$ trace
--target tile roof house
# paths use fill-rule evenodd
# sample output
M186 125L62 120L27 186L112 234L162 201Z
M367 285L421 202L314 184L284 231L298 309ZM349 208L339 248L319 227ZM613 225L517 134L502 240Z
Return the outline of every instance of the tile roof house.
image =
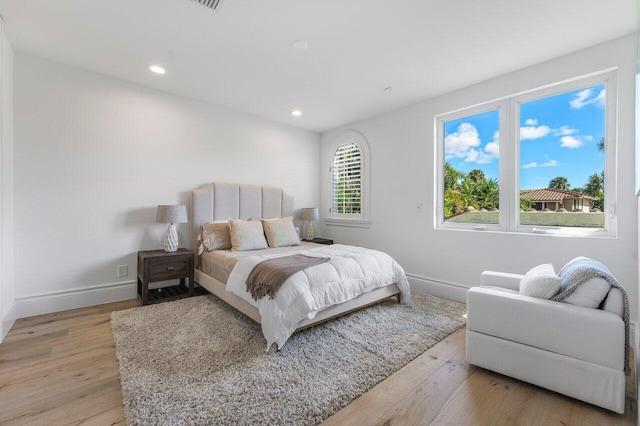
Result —
M543 210L548 209L552 211L559 211L563 208L569 211L590 212L591 201L596 200L596 198L575 191L560 189L544 188L542 189L523 190L520 194L520 199L532 202L532 208L539 210Z

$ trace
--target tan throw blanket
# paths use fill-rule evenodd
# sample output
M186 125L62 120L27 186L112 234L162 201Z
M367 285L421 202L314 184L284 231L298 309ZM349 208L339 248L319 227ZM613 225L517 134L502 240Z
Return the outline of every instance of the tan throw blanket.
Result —
M294 274L305 269L328 261L331 258L325 257L313 257L297 254L296 255L286 256L270 259L260 262L252 269L247 278L246 283L247 292L251 293L254 300L258 300L267 295L273 299L277 291L288 278Z

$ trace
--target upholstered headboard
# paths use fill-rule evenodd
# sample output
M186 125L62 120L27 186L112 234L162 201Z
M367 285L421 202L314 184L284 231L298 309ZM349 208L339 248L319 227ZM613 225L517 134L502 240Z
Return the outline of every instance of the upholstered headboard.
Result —
M275 187L214 182L192 191L191 208L191 218L190 222L192 243L197 254L198 243L197 238L201 225L214 221L227 220L228 218L239 219L255 218L253 219L284 217L293 215L294 209L294 199L286 194L281 188Z

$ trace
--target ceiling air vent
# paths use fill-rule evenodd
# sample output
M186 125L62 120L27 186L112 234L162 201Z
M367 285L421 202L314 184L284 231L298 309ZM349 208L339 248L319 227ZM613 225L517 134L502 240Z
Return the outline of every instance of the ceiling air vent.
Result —
M191 0L193 1L209 8L213 10L217 10L220 6L223 1L224 0Z

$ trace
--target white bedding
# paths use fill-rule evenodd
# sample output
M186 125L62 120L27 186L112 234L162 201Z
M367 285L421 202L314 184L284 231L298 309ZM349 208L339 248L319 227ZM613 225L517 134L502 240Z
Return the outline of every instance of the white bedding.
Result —
M307 319L313 319L319 311L329 306L345 302L369 291L395 283L401 292L401 301L405 304L411 304L409 285L403 269L396 261L387 254L379 251L358 247L343 245L328 245L297 252L309 256L330 257L329 261L306 269L291 276L278 291L274 300L267 297L254 301L250 293L246 291L246 279L255 265L266 259L287 255L279 254L252 256L239 259L228 277L226 289L258 308L261 316L262 330L267 342L267 351L274 342L280 349L297 328L300 323Z

